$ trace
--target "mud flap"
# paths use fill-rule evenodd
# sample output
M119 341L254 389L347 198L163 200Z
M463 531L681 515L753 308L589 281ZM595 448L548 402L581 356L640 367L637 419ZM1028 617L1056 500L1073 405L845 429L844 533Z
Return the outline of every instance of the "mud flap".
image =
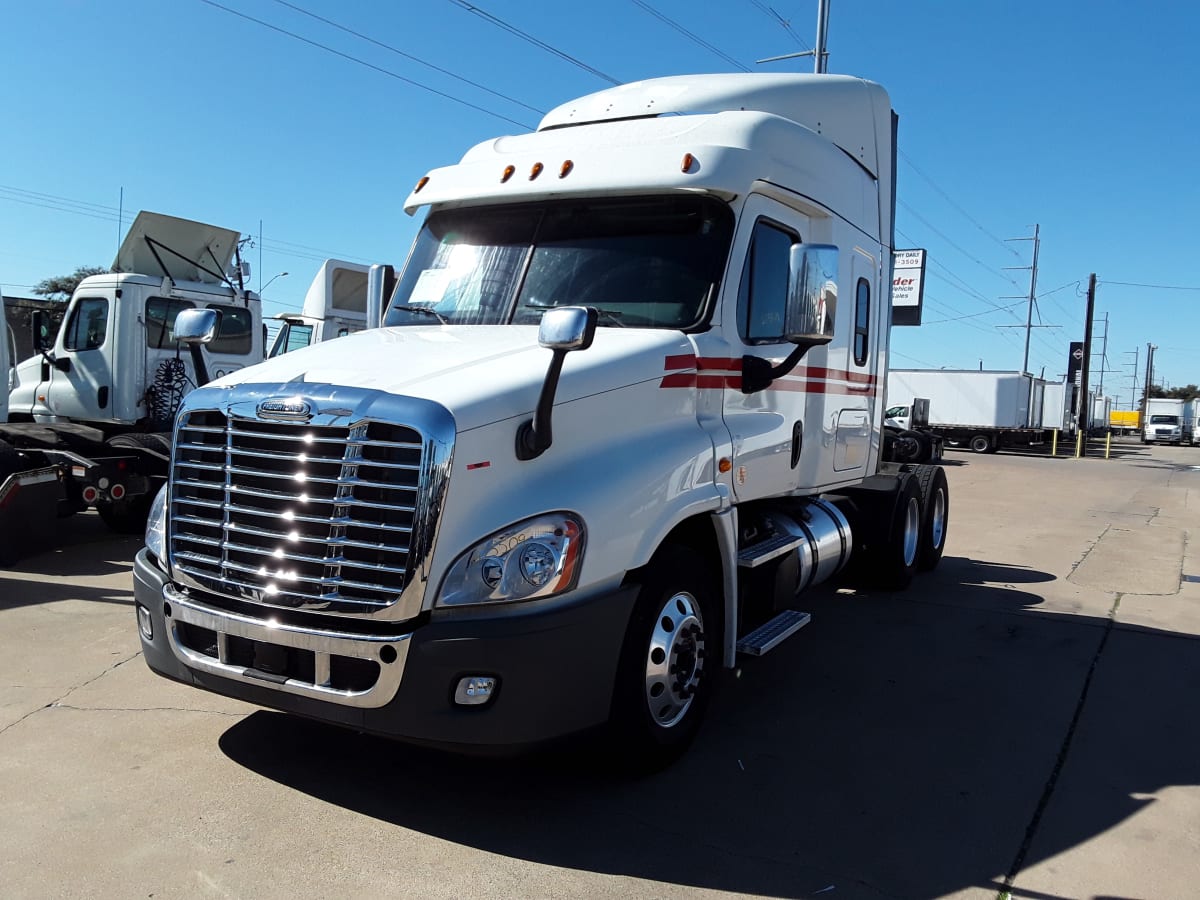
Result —
M23 558L43 551L55 545L59 503L65 496L59 468L46 467L11 474L0 485L0 565L8 566Z

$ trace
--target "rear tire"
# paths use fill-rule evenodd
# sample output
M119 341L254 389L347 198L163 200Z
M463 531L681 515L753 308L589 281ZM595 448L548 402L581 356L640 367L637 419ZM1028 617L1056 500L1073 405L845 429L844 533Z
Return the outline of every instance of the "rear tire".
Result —
M938 466L919 466L914 473L920 486L922 499L921 538L917 562L918 571L930 571L937 567L942 557L948 532L949 506L949 495L948 484L944 471Z
M973 452L980 453L987 453L992 451L992 441L989 436L982 434L977 434L972 437L969 442L969 447Z
M647 568L627 629L617 674L610 725L615 750L623 769L638 772L657 771L679 757L688 747L698 731L722 657L723 618L710 565L691 548L670 545L661 548Z
M901 484L893 506L887 540L878 547L872 561L873 580L878 587L888 590L904 590L909 586L917 570L922 540L922 519L921 488L917 478L910 474L901 475Z

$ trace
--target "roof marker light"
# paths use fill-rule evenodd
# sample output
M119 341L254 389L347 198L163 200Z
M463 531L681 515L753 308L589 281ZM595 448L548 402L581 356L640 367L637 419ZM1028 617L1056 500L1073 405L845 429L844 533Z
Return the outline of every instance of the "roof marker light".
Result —
M414 193L419 193L426 185L430 181L429 176L423 176L418 182L414 189Z
M501 184L507 182L515 172L515 166L509 165L504 168L501 180Z
M537 178L542 172L544 168L543 164L541 162L537 162L532 167L529 177L531 181Z
M696 160L692 153L685 153L682 160L681 169L682 173L688 173L691 169Z
M573 170L573 161L567 159L562 164L560 170L559 178L564 178Z

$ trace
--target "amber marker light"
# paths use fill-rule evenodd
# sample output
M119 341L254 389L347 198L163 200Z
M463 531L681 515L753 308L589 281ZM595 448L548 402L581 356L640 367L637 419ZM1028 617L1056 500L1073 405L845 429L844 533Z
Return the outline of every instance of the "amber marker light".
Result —
M538 162L533 165L529 176L529 180L534 180L541 174L544 169L543 163Z
M427 184L430 180L428 176L423 176L418 182L414 189L414 193L419 193Z
M565 160L562 164L560 168L559 178L564 178L573 170L573 161L569 160Z
M718 468L721 473L728 473L732 468L732 463L730 459L726 458L719 459Z
M685 153L682 160L681 167L681 171L684 173L688 173L695 162L695 157L690 153Z
M515 172L515 166L509 165L504 168L501 180L501 184L507 182Z

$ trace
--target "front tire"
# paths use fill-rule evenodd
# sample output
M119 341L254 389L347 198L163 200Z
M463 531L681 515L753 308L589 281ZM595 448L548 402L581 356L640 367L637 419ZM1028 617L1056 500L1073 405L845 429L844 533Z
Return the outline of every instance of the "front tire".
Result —
M713 687L715 673L720 664L723 621L715 587L717 580L708 562L692 549L678 546L662 547L647 568L625 637L616 681L610 725L616 748L628 769L645 772L660 769L680 756L690 744L698 730Z

